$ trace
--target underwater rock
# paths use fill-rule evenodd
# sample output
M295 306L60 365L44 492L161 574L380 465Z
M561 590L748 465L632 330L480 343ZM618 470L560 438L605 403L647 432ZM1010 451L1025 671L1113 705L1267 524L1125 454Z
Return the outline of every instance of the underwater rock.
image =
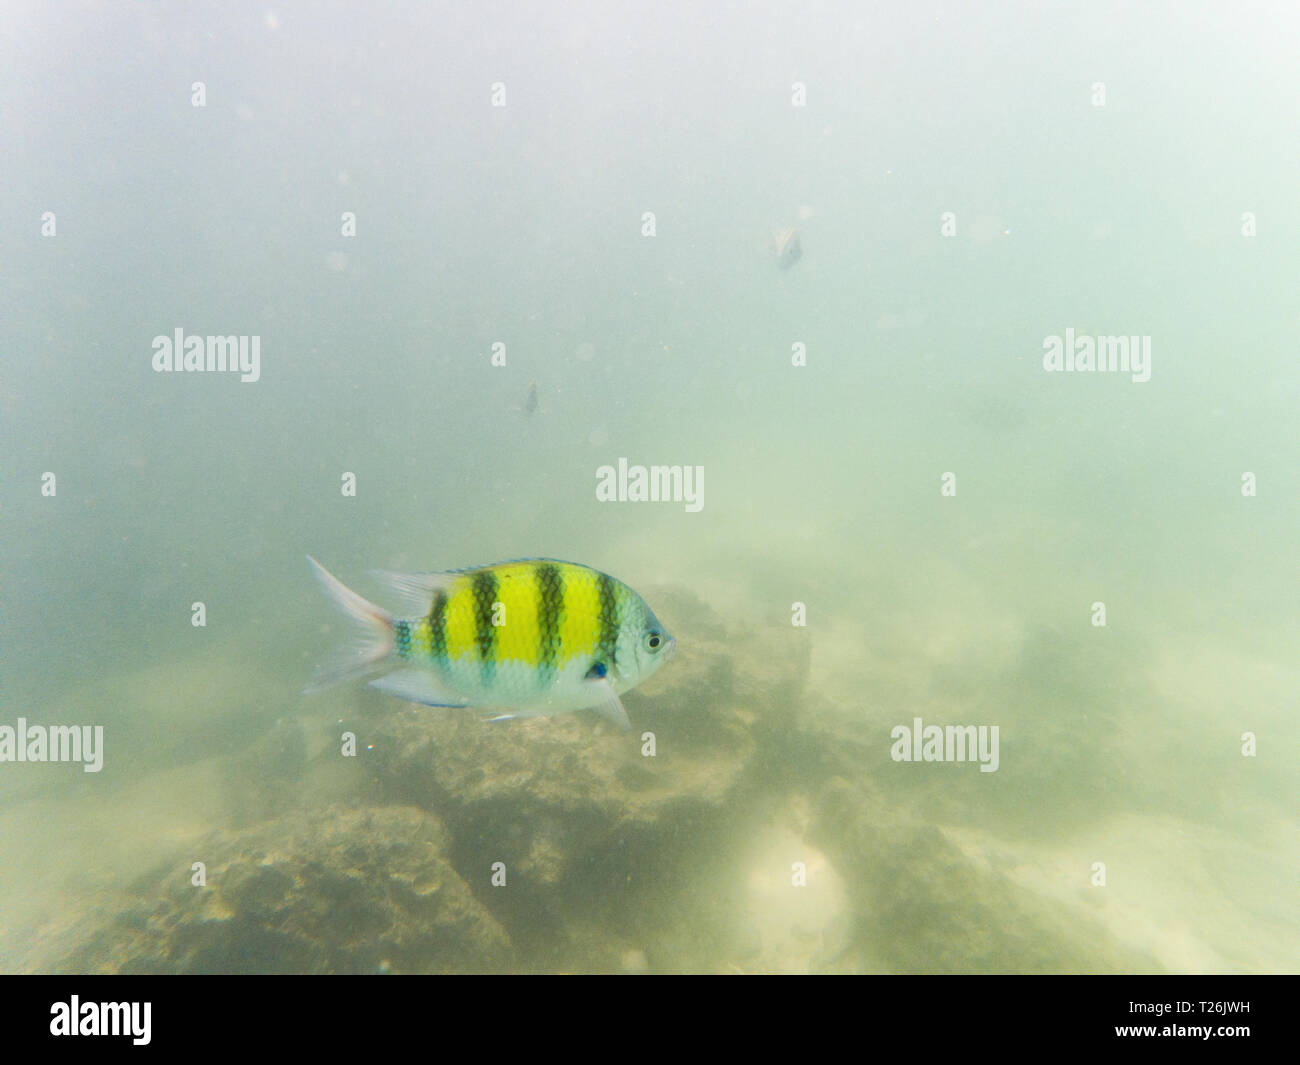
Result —
M1024 619L1013 649L982 667L975 657L957 655L950 661L919 662L907 666L919 679L885 693L869 692L859 721L844 715L814 692L805 700L808 724L798 736L816 756L805 778L820 781L835 776L874 783L889 800L919 820L948 826L977 828L1008 838L1049 842L1123 811L1157 808L1157 790L1176 776L1161 776L1149 758L1148 720L1133 710L1160 702L1147 673L1152 655L1134 649L1141 637L1129 634L1121 642L1089 628L1075 628ZM926 725L998 727L998 767L985 773L975 761L894 761L895 727L911 730L916 717ZM1161 742L1171 747L1178 742L1178 729L1172 725Z
M1163 972L1151 956L1126 947L1082 909L1065 909L1017 885L993 863L959 845L942 827L915 819L904 809L889 805L874 786L838 778L828 781L819 794L810 835L828 854L848 883L855 920L855 936L870 955L896 973L1110 973Z
M189 867L183 865L137 885L131 901L46 969L60 972L107 973L436 973L496 971L513 958L509 936L476 899L445 858L448 833L435 817L410 807L354 808L335 806L323 810L294 813L244 831L216 833L195 847L192 857L206 864L206 887L191 887Z
M452 862L508 927L527 926L532 935L560 910L618 907L643 889L652 889L664 870L663 852L699 837L745 807L746 799L761 782L762 754L779 749L795 722L798 701L808 675L809 647L802 631L776 625L766 632L728 624L689 591L659 588L647 596L678 637L677 653L665 667L624 698L634 730L624 734L587 711L538 719L488 723L472 712L410 707L395 711L362 736L372 788L382 802L410 804L435 812L453 833ZM508 887L499 891L489 887L494 862L504 863Z

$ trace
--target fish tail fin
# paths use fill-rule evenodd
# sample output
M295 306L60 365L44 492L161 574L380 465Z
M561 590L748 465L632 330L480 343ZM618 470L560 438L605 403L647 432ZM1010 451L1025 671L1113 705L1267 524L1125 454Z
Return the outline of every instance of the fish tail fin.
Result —
M373 672L382 666L394 650L394 620L391 614L352 591L326 570L312 556L306 556L311 568L333 605L352 620L357 625L354 639L339 649L332 664L320 667L303 694L316 692L350 678Z

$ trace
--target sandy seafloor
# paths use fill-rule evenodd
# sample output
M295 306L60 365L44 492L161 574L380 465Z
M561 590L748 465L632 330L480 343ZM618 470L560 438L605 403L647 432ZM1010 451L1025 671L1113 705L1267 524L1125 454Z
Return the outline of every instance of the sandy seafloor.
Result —
M137 734L128 746L174 764L120 773L117 784L22 777L0 812L8 875L0 885L0 969L24 971L1172 972L1275 972L1295 969L1296 914L1289 894L1298 855L1295 813L1267 801L1247 764L1209 753L1219 738L1145 742L1165 722L1211 712L1221 688L1252 665L1205 649L1196 666L1151 647L1136 664L1110 651L1095 660L1055 630L1061 651L1043 652L1026 618L994 613L977 630L960 620L960 594L909 606L912 630L890 648L859 617L838 617L823 636L755 623L762 599L715 572L692 591L664 586L645 592L682 644L680 656L626 700L637 731L621 737L590 713L491 726L468 715L411 707L354 684L305 698L283 682L283 663L259 662L235 641L68 696L129 707ZM973 765L902 765L888 760L888 729L899 722L970 720L997 703L1003 740L999 773L982 776ZM391 883L414 884L439 869L431 910L394 903ZM325 613L296 656L307 666L342 629ZM1059 701L1024 693L1037 669L1058 670ZM231 740L229 722L176 712L187 701L235 719L252 741ZM361 757L337 756L341 728L357 730ZM655 730L661 753L645 760L637 749L642 728ZM210 862L208 889L188 887L191 861ZM510 872L506 888L491 887L489 865L503 858ZM1104 743L1070 715L1102 720ZM293 942L262 950L245 944L285 935ZM959 693L934 679L957 666ZM1091 884L1094 861L1106 862L1107 885ZM355 886L356 896L327 887L336 876ZM405 870L416 837L424 857Z

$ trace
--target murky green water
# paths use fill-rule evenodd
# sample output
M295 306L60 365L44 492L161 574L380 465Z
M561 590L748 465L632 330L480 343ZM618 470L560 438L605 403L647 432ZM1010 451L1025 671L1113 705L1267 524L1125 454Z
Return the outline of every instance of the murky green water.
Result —
M1297 117L1296 16L1271 5L920 6L646 5L207 5L176 11L24 4L0 27L0 270L6 291L0 384L0 758L19 749L19 725L102 727L102 767L0 759L0 968L6 971L1269 972L1296 970L1296 410ZM366 569L442 570L517 557L569 558L610 572L641 592L679 641L675 660L624 698L635 729L623 735L590 713L487 726L473 713L411 707L359 684L299 694L345 632L306 569L309 552L367 596ZM600 501L598 468L622 461L698 471L693 501ZM242 374L155 370L174 334L258 339ZM907 760L898 746L932 725L997 740L995 761ZM1054 339L1080 353L1131 336L1125 372L1045 367ZM803 254L781 269L771 235L794 228Z

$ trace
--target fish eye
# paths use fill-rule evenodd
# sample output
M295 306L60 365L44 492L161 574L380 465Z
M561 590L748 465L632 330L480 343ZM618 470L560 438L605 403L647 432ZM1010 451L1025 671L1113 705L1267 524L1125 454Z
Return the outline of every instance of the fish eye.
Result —
M646 641L647 647L652 651L657 651L660 647L662 643L662 639L660 634L656 632L650 632L647 636Z

